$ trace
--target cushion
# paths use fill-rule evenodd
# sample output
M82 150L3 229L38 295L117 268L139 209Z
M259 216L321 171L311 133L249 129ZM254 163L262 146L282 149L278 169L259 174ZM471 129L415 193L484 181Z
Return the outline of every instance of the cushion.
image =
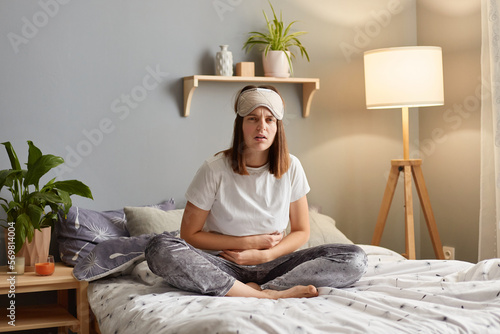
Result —
M326 215L320 213L315 210L311 209L309 212L310 228L310 237L307 243L300 248L301 249L312 247L324 244L340 243L343 244L353 244L353 242L349 239L336 227L336 223L332 218ZM290 232L290 226L288 226L286 234Z
M157 234L168 231L177 236L183 214L184 209L176 209L164 211L154 207L125 207L122 211L126 217L127 227L130 231L130 237L126 236L115 238L109 238L96 244L75 266L73 274L78 280L91 281L108 276L126 274L132 271L136 265L144 260L144 251L148 241ZM354 244L337 228L333 219L314 210L309 210L310 222L310 239L301 249L330 243ZM287 232L291 231L289 226Z
M159 234L165 231L171 232L174 234L179 231L184 209L179 209L167 211L162 211L154 208L144 207L125 207L124 209L127 220L127 227L131 236L135 236L144 234L157 233ZM325 244L339 243L346 244L353 244L353 242L349 239L337 228L334 220L330 217L320 213L314 209L309 210L310 230L310 237L308 241L301 249ZM290 226L288 226L286 233L290 233Z
M108 276L126 274L135 267L136 264L143 261L145 257L144 251L149 241L156 234L150 234L133 237L123 237L106 240L98 244L91 250L87 256L76 264L73 270L73 276L77 279L83 281L91 281Z
M105 240L130 236L127 226L126 216L123 209L119 210L101 211L96 211L74 206L70 208L67 218L60 212L58 221L56 221L55 226L61 261L68 265L73 266L77 264L80 260L86 257L95 245ZM175 209L175 204L173 199L151 206L165 211Z
M184 209L179 209L167 211L163 211L153 207L125 207L124 210L126 217L128 230L131 236L136 236L146 234L155 233L160 234L165 231L172 232L180 230L180 227Z

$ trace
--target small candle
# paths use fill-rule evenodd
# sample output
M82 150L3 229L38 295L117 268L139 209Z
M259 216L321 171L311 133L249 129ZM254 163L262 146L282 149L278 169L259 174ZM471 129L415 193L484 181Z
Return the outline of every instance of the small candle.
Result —
M35 271L37 275L43 275L43 276L47 275L51 275L54 273L55 267L54 258L52 255L48 255L48 257L43 259L38 258L35 264Z
M55 267L54 263L47 262L45 263L36 263L35 266L35 270L38 275L42 275L44 276L53 274Z
M18 274L24 274L25 268L25 258L23 257L15 257L15 272Z

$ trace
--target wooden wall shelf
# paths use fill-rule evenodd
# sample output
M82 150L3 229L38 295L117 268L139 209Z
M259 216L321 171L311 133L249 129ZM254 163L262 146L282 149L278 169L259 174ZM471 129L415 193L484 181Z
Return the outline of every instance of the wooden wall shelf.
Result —
M319 78L288 78L260 77L220 76L206 75L193 75L195 76L184 77L184 116L186 117L190 115L191 102L194 91L199 85L199 81L216 82L235 82L258 83L264 84L279 83L283 83L302 84L303 88L303 109L302 114L304 118L309 116L311 103L315 91L319 89Z

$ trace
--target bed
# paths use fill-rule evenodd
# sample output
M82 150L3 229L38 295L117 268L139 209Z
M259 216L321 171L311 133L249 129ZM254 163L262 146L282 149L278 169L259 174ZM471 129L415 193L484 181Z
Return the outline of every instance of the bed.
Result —
M368 255L368 267L364 276L353 285L343 289L319 287L319 296L314 298L267 300L251 298L211 297L181 291L170 286L150 271L144 259L143 249L152 236L163 231L178 232L182 212L171 200L154 206L142 207L126 207L121 210L98 212L74 207L66 218L61 217L56 227L62 261L74 267L74 275L77 279L89 281L88 299L101 333L159 333L402 333L500 333L500 259L485 260L476 264L460 261L430 260L409 260L386 248L369 245L360 245ZM353 243L336 227L333 219L316 211L310 210L311 238L304 248L323 243Z

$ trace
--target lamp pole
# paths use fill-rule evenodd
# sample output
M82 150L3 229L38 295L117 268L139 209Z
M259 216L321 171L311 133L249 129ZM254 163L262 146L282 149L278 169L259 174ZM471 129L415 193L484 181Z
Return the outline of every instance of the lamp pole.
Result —
M403 139L403 143L404 159L407 160L409 159L409 109L406 105L405 107L402 107L402 119Z

